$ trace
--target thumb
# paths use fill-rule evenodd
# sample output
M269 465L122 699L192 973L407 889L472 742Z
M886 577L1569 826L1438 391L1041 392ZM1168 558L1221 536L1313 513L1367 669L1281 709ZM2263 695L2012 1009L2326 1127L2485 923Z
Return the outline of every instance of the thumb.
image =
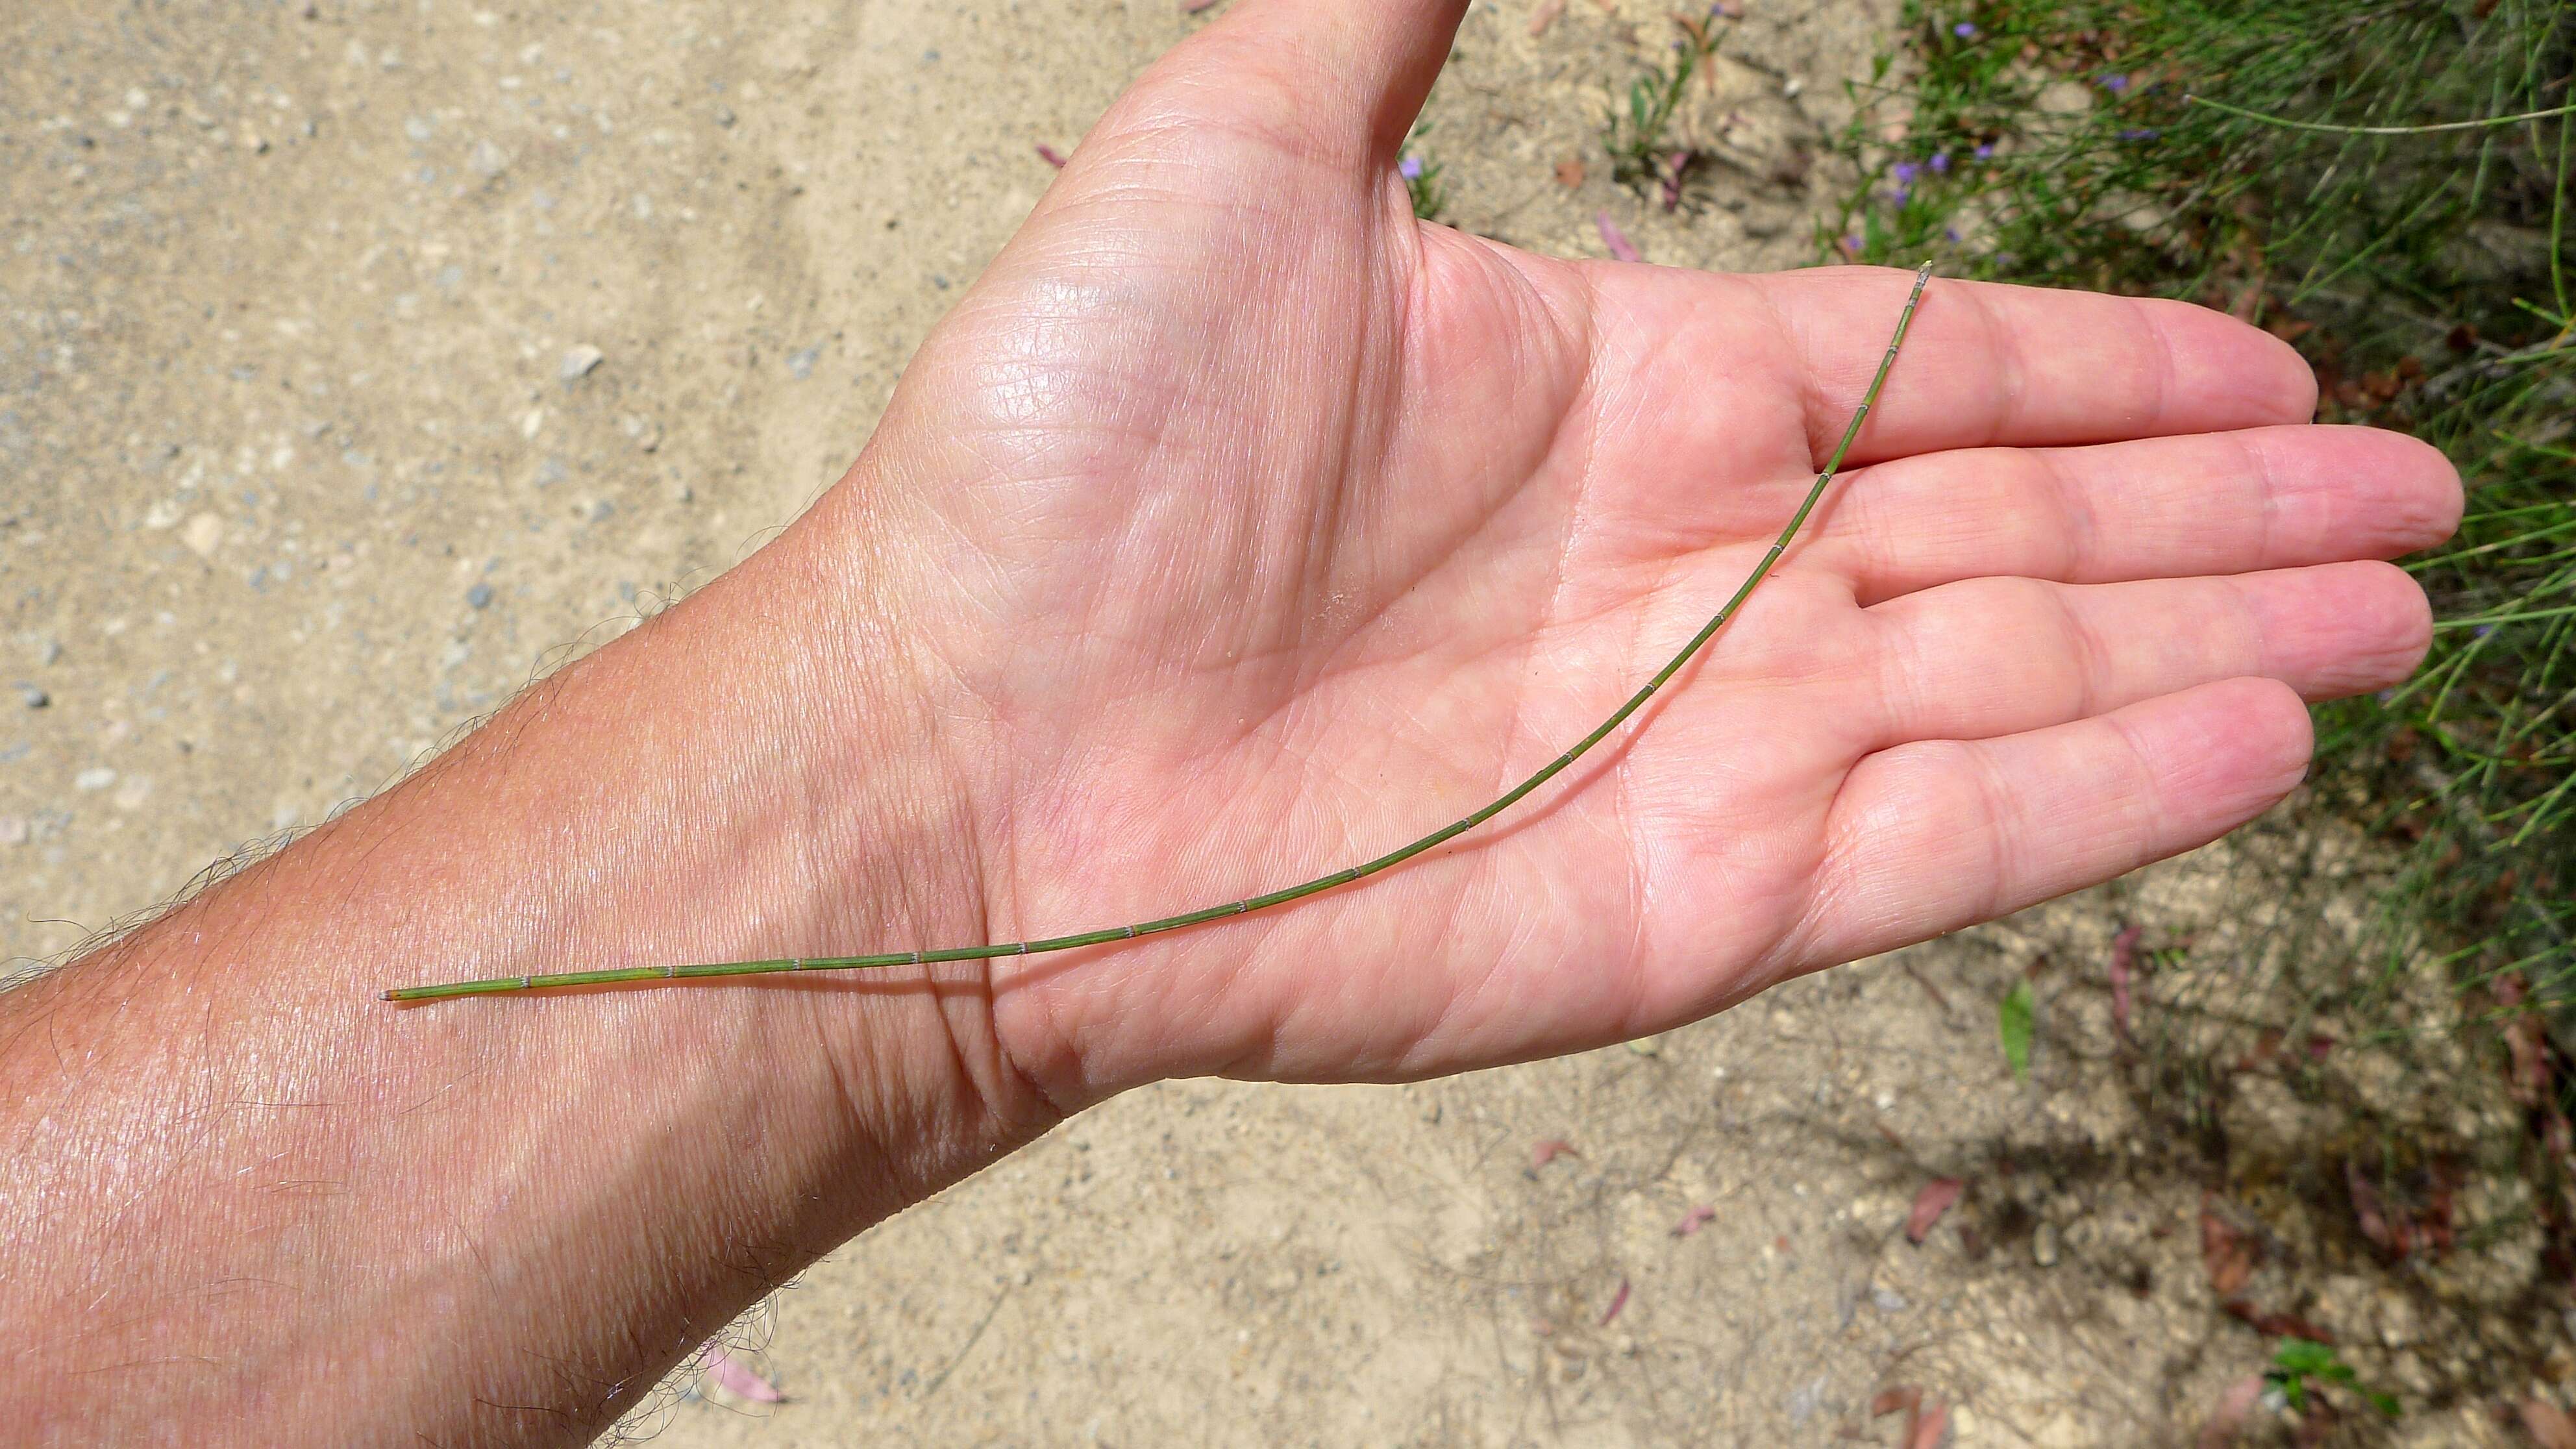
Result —
M1389 163L1400 148L1446 58L1469 0L1240 0L1221 19L1172 52L1139 83L1138 91L1213 119L1254 127L1330 164Z

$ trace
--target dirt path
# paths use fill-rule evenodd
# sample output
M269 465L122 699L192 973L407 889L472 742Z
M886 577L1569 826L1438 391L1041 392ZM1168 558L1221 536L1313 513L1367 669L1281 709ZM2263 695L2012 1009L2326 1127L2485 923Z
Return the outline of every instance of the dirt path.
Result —
M1051 179L1035 143L1067 149L1123 82L1193 23L1166 0L939 6L681 1L503 9L445 0L128 8L33 0L0 25L0 608L0 953L41 959L178 888L203 861L378 787L541 669L735 558L827 485L870 426L905 358ZM2203 862L1972 936L1794 985L1726 1018L1638 1047L1408 1089L1278 1090L1200 1081L1136 1093L858 1242L784 1294L756 1332L790 1402L758 1412L690 1396L654 1420L662 1443L1759 1444L1894 1441L1871 1397L1901 1384L1948 1403L1958 1444L2120 1444L2182 1441L2264 1343L2212 1311L2195 1226L2200 1196L2098 1062L2114 1045L2085 967L2036 978L2052 1026L2030 1083L2013 1082L1994 1046L1994 1000L2037 957L2098 962L2120 918L2207 900L2223 863ZM1671 217L1610 185L1595 134L1608 95L1666 35L1653 5L1576 3L1537 38L1525 0L1477 4L1430 113L1455 223L1540 249L1600 256L1604 210L1656 261L1751 268L1803 264L1828 182L1805 159L1893 6L1753 6L1716 78L1739 152L1699 211ZM1915 1192L1949 1174L1969 1192L1918 1249L1902 1231ZM2355 1333L2409 1351L2365 1283ZM2429 1444L2489 1431L2470 1416L2417 1421Z

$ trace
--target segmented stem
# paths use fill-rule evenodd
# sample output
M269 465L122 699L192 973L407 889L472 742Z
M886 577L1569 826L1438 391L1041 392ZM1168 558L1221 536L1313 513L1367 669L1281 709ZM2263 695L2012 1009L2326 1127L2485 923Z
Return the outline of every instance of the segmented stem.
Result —
M485 979L387 990L383 999L402 1002L580 986L864 969L1056 952L1131 940L1282 905L1368 877L1428 851L1494 818L1555 777L1625 723L1712 640L1769 574L1828 489L1880 394L1932 272L1928 261L1918 271L1885 354L1832 454L1800 505L1756 567L1708 622L1630 698L1573 746L1501 796L1471 814L1372 860L1265 894L1158 919L1067 935L1002 943L861 955L610 969Z

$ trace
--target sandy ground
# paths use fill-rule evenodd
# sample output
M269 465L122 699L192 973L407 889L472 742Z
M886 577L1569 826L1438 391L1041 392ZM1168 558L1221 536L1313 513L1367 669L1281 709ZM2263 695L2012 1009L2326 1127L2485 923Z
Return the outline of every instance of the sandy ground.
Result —
M1024 0L986 6L631 0L484 10L462 0L124 4L23 0L0 11L0 954L39 962L179 888L206 862L381 786L540 672L735 559L827 485L864 437L911 349L1051 180L1035 143L1069 149L1124 81L1197 22L1167 0ZM747 1332L789 1402L758 1410L678 1385L638 1427L668 1445L1893 1443L1872 1395L1905 1384L1948 1403L1960 1445L2185 1443L2228 1384L2261 1365L2266 1341L2213 1309L2195 1225L2203 1194L2121 1085L2098 992L2071 969L2036 976L2048 1027L2032 1080L2014 1082L1994 1046L1994 1000L2037 959L2098 962L2120 920L2178 921L2231 888L2224 857L1780 991L1726 1018L1633 1048L1407 1089L1284 1090L1195 1081L1132 1094L852 1245L787 1291ZM1803 264L1831 177L1800 159L1866 65L1894 6L1754 3L1717 75L1734 142L1702 205L1672 216L1610 185L1596 130L1610 93L1669 32L1652 4L1580 0L1535 38L1530 0L1479 0L1430 112L1453 222L1535 248L1599 256L1604 209L1657 261L1750 268ZM2341 1325L2392 1385L2443 1369L2398 1289L2310 1262L2273 1287ZM1917 1248L1901 1232L1913 1194L1941 1174L1968 1179L1967 1199ZM2410 1415L2409 1443L2510 1442L2466 1409Z

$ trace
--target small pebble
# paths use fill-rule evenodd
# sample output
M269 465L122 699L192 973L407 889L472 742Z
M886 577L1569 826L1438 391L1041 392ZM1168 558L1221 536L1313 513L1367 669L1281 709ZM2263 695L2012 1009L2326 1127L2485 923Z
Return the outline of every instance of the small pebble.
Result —
M2058 1231L2054 1224L2042 1223L2036 1228L2032 1241L2032 1255L2036 1265L2044 1268L2052 1267L2059 1261L2060 1249Z
M482 610L489 606L494 596L492 587L487 583L477 582L467 592L466 598L471 609Z
M79 772L73 782L76 789L83 792L92 793L109 788L117 778L117 773L113 768L98 766Z
M579 380L598 368L604 360L604 352L594 345L582 344L565 351L558 371L561 379L567 383Z
M1893 1314L1905 1311L1908 1306L1907 1300L1900 1294L1886 1287L1879 1287L1872 1291L1872 1302L1875 1308L1882 1313Z
M22 682L18 685L22 701L26 708L33 710L47 708L51 702L49 693L33 683Z

